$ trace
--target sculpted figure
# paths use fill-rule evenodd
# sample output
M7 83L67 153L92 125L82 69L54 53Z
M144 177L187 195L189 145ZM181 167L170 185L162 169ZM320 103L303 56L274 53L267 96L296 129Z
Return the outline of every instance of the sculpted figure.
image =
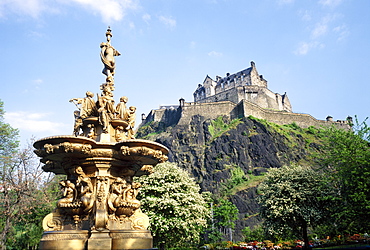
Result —
M93 186L90 178L86 176L81 167L77 167L75 171L78 176L77 183L77 185L80 189L80 194L79 192L81 202L84 208L84 212L88 212L92 207L94 202L93 196L92 198L93 192Z
M65 181L61 181L60 184L62 186L63 190L63 196L64 198L59 199L57 203L57 206L60 207L64 207L68 204L73 203L77 197L77 191L74 184L69 180L63 180Z
M88 138L93 138L95 137L95 133L94 128L95 127L94 124L88 124L88 126L87 126L89 130L88 134L87 135Z
M119 177L118 176L112 184L108 200L108 205L111 211L113 212L117 209L114 204L116 204L116 200L121 194L123 189L126 185L126 181Z
M110 40L112 36L110 28L109 27L106 33L107 41L106 43L104 42L100 44L101 52L100 56L102 61L104 65L104 70L101 72L107 76L107 82L113 82L113 78L115 69L115 61L114 56L117 56L122 55L110 44Z
M93 99L94 94L92 92L88 91L86 93L86 97L84 98L84 102L81 108L81 113L80 115L82 119L92 116L97 116L97 109L95 101Z
M117 142L127 139L126 133L123 127L124 126L117 126L115 130L115 138Z
M116 118L119 119L126 121L128 121L129 115L129 111L126 106L127 101L128 103L128 98L125 96L124 96L120 98L120 103L117 104L116 109Z
M78 110L74 111L74 115L75 119L74 128L73 134L77 137L79 134L81 127L82 129L83 122L81 117L80 116L80 111L76 111Z
M100 123L103 127L103 131L104 133L108 133L108 128L109 122L113 119L115 114L114 105L113 93L107 90L109 89L105 88L104 88L102 96L99 97L99 107L98 111L99 115L99 121Z
M86 97L84 98L74 98L69 100L69 102L73 102L78 108L80 111L80 117L83 119L92 116L97 116L97 109L95 101L93 99L94 94L92 92L88 91L86 93Z
M132 106L130 106L129 109L129 115L128 119L129 125L127 128L127 137L130 139L135 139L134 134L134 129L136 117L135 111L136 113L136 107Z

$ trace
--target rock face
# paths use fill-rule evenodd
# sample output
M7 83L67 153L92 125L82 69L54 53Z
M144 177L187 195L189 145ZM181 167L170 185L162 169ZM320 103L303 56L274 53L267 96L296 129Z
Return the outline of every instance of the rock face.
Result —
M248 226L252 227L261 222L258 216L258 205L256 201L258 181L237 189L232 184L232 170L239 167L244 173L247 179L253 176L261 176L271 167L280 167L285 164L289 164L303 160L307 154L307 142L301 137L289 138L268 128L262 123L254 119L244 118L238 120L230 121L226 116L219 119L217 125L214 120L206 119L200 115L194 115L188 125L177 125L167 126L163 123L157 122L152 122L141 127L136 134L137 138L145 138L162 144L171 150L168 155L170 162L176 162L181 167L186 170L194 177L201 187L202 191L209 191L218 197L227 195L231 202L239 208L239 218L236 222L236 227L234 233L234 240L243 240L241 230ZM218 129L218 133L212 132L211 128ZM290 143L292 139L295 143Z

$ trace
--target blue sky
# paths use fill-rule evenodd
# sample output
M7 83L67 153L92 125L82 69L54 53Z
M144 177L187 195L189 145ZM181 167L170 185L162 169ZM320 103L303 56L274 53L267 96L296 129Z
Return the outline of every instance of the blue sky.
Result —
M20 129L23 143L33 135L37 138L72 133L75 106L67 101L72 98L83 97L87 90L100 94L99 85L105 81L105 77L101 72L103 65L100 60L100 43L105 41L106 28L110 25L113 33L112 44L122 55L116 58L115 99L117 103L120 96L128 96L128 105L137 107L138 116L162 105L177 104L180 98L193 102L192 94L207 74L214 79L216 75L224 76L227 72L234 73L250 66L250 61L254 61L258 70L268 81L268 86L273 92L282 93L287 92L294 112L311 114L318 119L325 119L328 114L339 120L356 115L362 120L369 115L370 70L369 66L370 50L370 1L346 0L162 0L0 0L0 23L2 55L0 61L1 100L5 103L6 122Z

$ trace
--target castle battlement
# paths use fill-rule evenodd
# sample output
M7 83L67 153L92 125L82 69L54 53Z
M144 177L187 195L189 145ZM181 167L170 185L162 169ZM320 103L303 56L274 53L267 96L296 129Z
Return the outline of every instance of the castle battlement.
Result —
M248 68L233 74L227 73L225 77L216 76L216 81L207 75L202 85L200 83L193 94L194 96L194 102L201 103L212 103L222 101L230 101L237 104L242 100L247 100L258 105L263 108L282 110L289 112L292 112L292 107L286 93L282 94L275 93L268 89L267 82L262 75L259 75L254 62L251 62L251 67Z
M317 127L334 125L341 128L350 129L347 120L340 120L334 121L332 117L328 116L325 120L319 120L308 114L296 113L292 112L292 107L286 93L282 95L269 90L267 82L262 75L259 75L254 62L251 62L251 67L233 74L227 73L225 77L216 76L216 81L207 75L202 85L200 83L194 93L194 102L186 102L182 97L179 101L179 105L163 106L159 109L153 110L146 117L143 113L141 127L150 121L162 122L167 126L172 126L177 124L182 125L189 124L193 116L198 115L205 117L207 119L214 119L222 115L227 116L231 119L241 118L251 116L262 119L282 125L295 122L298 126L303 127L315 126Z

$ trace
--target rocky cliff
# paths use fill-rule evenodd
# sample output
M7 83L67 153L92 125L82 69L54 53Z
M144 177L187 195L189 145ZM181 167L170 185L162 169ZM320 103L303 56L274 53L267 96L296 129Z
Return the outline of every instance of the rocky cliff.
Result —
M191 117L190 123L185 125L172 124L169 126L161 122L151 122L140 127L137 133L137 138L143 138L161 143L170 149L169 161L178 163L179 166L187 170L196 180L204 191L211 191L215 197L226 197L239 208L239 216L234 233L234 240L243 240L241 230L247 226L253 227L260 222L258 215L258 205L256 200L258 184L263 180L263 174L271 168L293 163L308 164L308 152L317 148L317 130L312 127L307 129L302 129L294 124L281 126L253 118L254 117L231 120L225 116L221 116L214 120L206 119L199 114Z

